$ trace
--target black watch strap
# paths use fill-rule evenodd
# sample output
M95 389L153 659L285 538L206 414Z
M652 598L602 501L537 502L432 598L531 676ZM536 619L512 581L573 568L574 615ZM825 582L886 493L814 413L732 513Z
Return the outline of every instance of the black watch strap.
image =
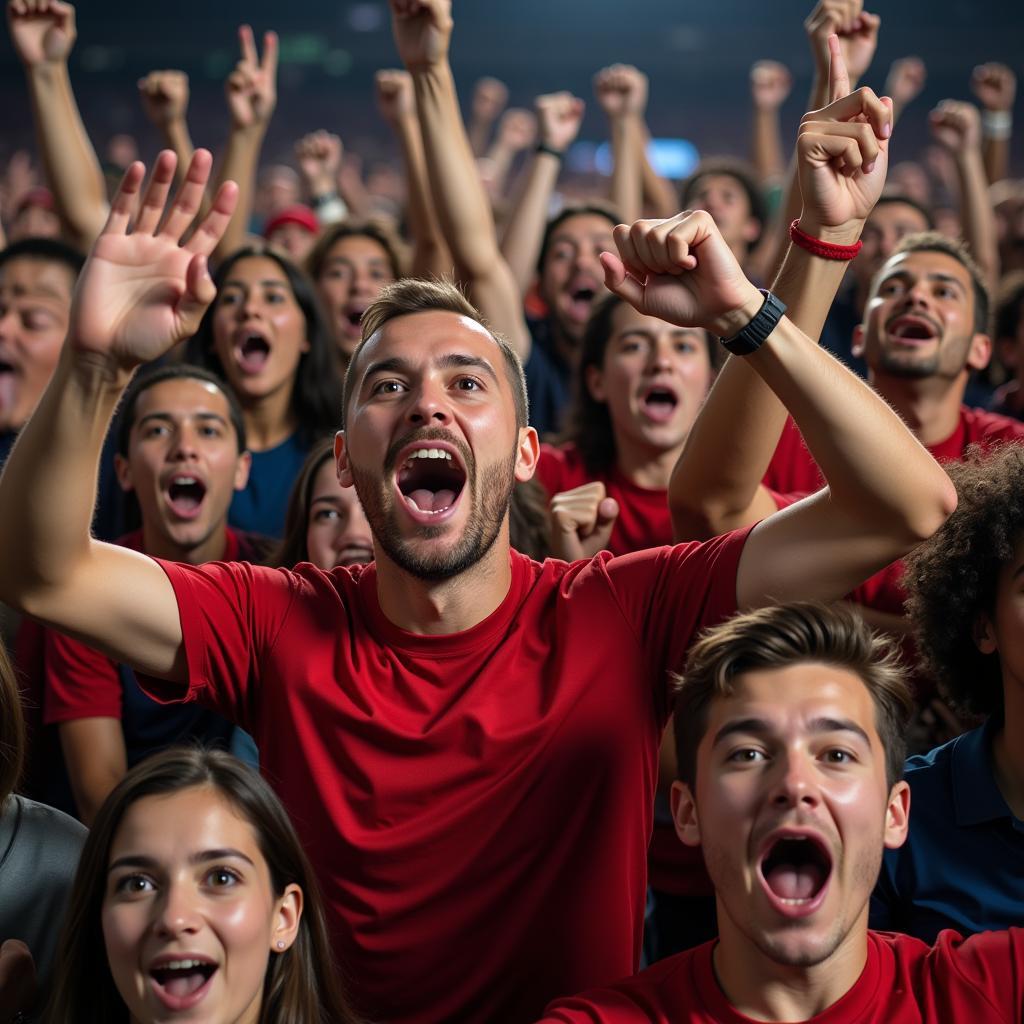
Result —
M776 296L764 288L759 289L765 300L758 312L746 326L731 338L721 338L721 343L732 354L742 356L748 355L759 349L775 328L787 309L786 305Z

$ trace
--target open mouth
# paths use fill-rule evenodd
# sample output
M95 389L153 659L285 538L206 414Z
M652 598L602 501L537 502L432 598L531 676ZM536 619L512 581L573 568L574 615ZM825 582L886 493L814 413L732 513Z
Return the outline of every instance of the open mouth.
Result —
M585 322L589 317L594 300L598 293L596 286L588 282L571 287L568 291L570 314L574 320Z
M891 339L913 344L928 342L934 340L937 336L935 325L925 318L913 316L902 316L893 319L887 325L887 331Z
M665 422L671 419L679 403L679 397L672 389L664 386L653 386L646 389L641 396L641 407L646 415L651 419L657 422Z
M243 373L252 375L260 373L265 366L270 354L270 346L267 340L260 334L252 333L242 337L235 347L236 356L240 367Z
M831 855L822 843L813 836L782 836L775 840L768 849L760 864L760 873L769 891L781 905L797 908L805 907L813 903L822 892L831 873L832 865Z
M185 1010L197 1004L205 995L211 980L219 967L214 963L196 959L171 960L151 969L149 973L154 989L161 1000L170 1010Z
M335 562L335 567L344 567L361 564L368 564L374 560L374 554L372 548L364 546L351 545L344 548L338 553Z
M189 474L179 474L172 477L167 487L168 502L173 513L180 518L187 519L195 518L199 514L207 489L205 483L197 477Z
M397 471L397 486L406 501L415 511L432 515L440 515L455 504L464 486L466 478L464 469L448 450L436 448L422 447L411 450Z
M10 363L4 360L0 359L0 374L15 373L15 367Z

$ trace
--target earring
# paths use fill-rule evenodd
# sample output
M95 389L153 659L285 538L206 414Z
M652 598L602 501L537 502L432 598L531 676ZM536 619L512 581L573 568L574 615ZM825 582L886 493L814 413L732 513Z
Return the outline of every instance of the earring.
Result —
M285 948L285 942L282 940L278 940L276 944L279 951L283 951Z

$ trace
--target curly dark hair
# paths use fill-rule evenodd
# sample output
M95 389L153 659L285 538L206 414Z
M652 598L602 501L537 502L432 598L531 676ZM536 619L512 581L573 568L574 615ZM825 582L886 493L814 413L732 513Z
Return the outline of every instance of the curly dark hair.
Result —
M972 445L964 462L945 466L956 486L959 498L958 507L942 528L905 558L905 585L908 592L907 607L922 660L950 702L962 710L973 714L1001 713L1003 706L1002 674L998 653L982 654L976 643L976 625L979 613L994 613L1000 571L1013 557L1016 544L1024 535L1024 446L1010 443L984 451Z
M305 274L281 252L258 242L238 250L219 265L213 279L219 293L234 266L249 258L267 258L278 264L288 283L305 320L308 351L300 356L292 392L291 406L298 424L299 435L307 443L336 430L341 418L342 375L337 360L337 352L311 282ZM186 357L188 362L209 370L224 380L228 379L214 348L213 321L217 307L216 299L207 310L194 336L187 342Z

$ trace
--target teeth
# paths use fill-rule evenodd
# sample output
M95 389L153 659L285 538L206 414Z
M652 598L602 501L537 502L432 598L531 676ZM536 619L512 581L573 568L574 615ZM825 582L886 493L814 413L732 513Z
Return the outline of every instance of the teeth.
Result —
M160 969L167 970L193 970L207 965L204 962L196 960L179 960L177 961L170 961L162 965Z
M171 481L172 484L181 485L191 485L197 483L197 478L190 476L175 476Z
M431 448L424 448L422 449L417 449L410 453L407 459L407 463L417 458L426 459L445 459L451 461L452 457L450 453L441 449Z

